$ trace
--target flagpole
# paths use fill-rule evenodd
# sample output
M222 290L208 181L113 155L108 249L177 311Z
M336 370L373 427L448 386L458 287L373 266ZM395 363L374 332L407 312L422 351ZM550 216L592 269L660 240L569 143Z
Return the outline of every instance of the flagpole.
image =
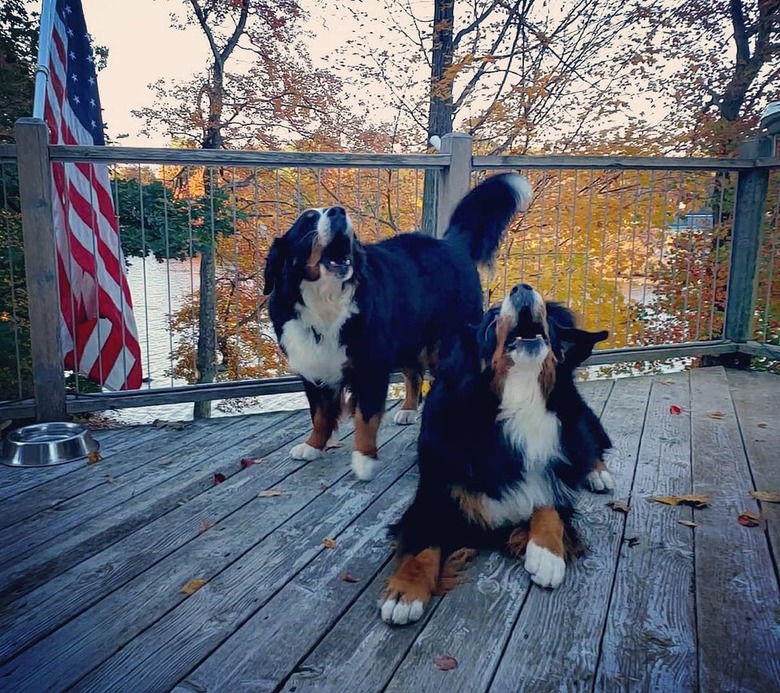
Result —
M54 19L56 8L56 0L42 0L38 55L38 59L35 74L35 87L33 109L33 117L43 119L45 96L49 74L49 62L52 40Z

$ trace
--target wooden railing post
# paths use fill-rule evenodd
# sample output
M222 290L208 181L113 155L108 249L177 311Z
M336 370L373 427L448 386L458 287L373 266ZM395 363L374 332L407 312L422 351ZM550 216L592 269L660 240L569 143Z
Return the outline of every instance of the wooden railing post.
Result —
M60 314L57 278L56 246L52 202L52 178L48 147L49 143L49 128L43 120L23 117L16 122L14 130L16 144L24 245L24 253L31 338L34 395L37 421L60 421L66 418L66 399L62 349L60 335Z
M450 155L450 165L440 173L437 187L436 208L436 237L442 237L447 228L452 213L460 200L470 189L470 181L473 141L470 135L463 133L451 133L441 137L441 153Z
M768 189L769 169L739 169L732 232L726 311L723 337L737 343L743 343L752 339L753 319L756 297L758 259L761 248L763 218ZM740 147L739 157L753 159L771 155L772 145L771 137L746 140ZM749 366L750 356L744 353L724 354L720 362L727 366L745 368Z

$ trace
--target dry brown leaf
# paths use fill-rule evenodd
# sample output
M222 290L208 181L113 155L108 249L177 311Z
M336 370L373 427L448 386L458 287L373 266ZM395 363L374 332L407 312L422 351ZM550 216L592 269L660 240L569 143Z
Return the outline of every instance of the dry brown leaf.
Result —
M336 547L336 541L330 538L323 538L322 543L325 548L332 549Z
M768 427L768 424L765 422L761 422L757 424L758 429L759 428L761 428L763 429Z
M711 411L706 413L707 416L714 419L721 420L725 418L725 413L721 411Z
M207 519L203 519L200 524L198 534L202 534L203 533L209 529L211 525Z
M325 446L325 450L335 449L343 447L344 443L342 441L334 439L329 439Z
M152 427L158 429L167 428L178 431L183 430L188 427L185 422L171 422L161 419L157 419L152 422Z
M320 485L320 490L324 491L328 489L331 486L325 482L321 482Z
M668 386L673 384L673 381L669 379L661 379L663 380L659 380L658 383L665 386Z
M695 494L686 494L688 495L651 497L651 500L664 504L673 506L682 505L690 506L699 509L706 507L710 504L710 500L708 496Z
M679 406L675 405L670 405L669 411L671 415L679 415L681 414L682 410Z
M207 580L203 579L193 579L189 581L181 588L180 592L187 595L191 595L193 594L206 584Z
M780 491L760 491L751 491L750 494L753 498L762 502L776 503L780 503Z
M106 483L111 484L115 483L115 478L111 476L107 476L106 479Z
M606 505L615 511L624 513L628 513L629 509L628 501L614 500L607 503Z
M264 498L273 497L277 497L283 495L284 491L279 488L271 488L262 491L258 493L258 497Z
M737 517L737 522L741 525L747 527L757 527L761 526L763 522L763 518L759 515L751 511L746 510Z
M342 572L338 577L343 581L349 583L358 583L360 579L348 572Z
M448 671L456 669L458 666L458 661L451 654L447 654L442 656L435 656L433 659L434 663L439 670L444 671Z
M102 456L99 451L95 450L96 451L92 451L88 454L87 463L89 465L93 465L102 460Z
M687 520L680 520L679 519L678 524L685 525L683 526L694 528L698 526L697 523Z
M629 548L632 548L636 546L640 543L639 537L633 536L635 537L630 537L625 540Z

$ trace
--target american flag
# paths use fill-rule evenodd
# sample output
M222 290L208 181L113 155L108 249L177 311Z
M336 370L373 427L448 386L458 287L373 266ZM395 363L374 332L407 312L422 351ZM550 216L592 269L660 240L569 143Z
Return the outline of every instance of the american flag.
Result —
M57 236L58 272L65 367L80 373L112 390L140 388L142 380L140 348L112 196L107 166L84 163L53 163L54 220ZM44 118L50 128L52 144L105 145L95 68L95 60L80 0L55 0L49 62L49 73L44 102Z

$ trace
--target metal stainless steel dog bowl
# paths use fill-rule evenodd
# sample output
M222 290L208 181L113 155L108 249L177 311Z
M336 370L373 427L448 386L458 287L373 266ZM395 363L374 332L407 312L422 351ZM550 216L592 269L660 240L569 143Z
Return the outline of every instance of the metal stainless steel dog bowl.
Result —
M21 467L35 467L57 465L85 458L91 452L99 450L99 444L93 438L90 431L82 424L58 422L25 426L9 433L3 441L1 463L8 466Z

